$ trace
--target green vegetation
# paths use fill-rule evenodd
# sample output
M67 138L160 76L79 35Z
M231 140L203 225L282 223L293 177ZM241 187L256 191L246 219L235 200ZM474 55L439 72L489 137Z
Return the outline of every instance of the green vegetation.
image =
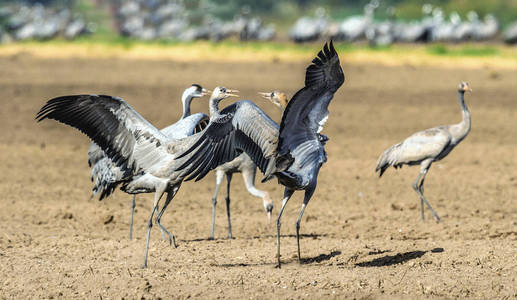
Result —
M443 44L437 44L435 45L431 45L427 47L427 53L434 55L445 56L474 56L472 57L481 56L497 56L501 54L500 50L494 47L484 46L471 46L473 45L465 46L447 46Z
M201 44L209 49L218 50L224 49L256 52L306 54L310 54L321 48L321 42L310 43L306 44L295 44L288 42L261 42L257 41L243 42L236 40L227 40L220 42L205 41L197 42L182 42L174 40L161 40L145 41L113 35L101 35L83 36L71 42L64 39L55 39L48 41L41 41L33 40L20 42L21 44L34 45L52 44L55 45L75 44L80 45L101 45L119 47L125 49L129 49L139 46L146 46L164 48L179 46L189 47L197 44ZM352 44L343 42L335 43L336 49L341 53L353 53L357 52L370 53L390 53L402 55L411 53L445 57L499 57L517 59L517 49L508 46L500 45L489 46L472 44L462 45L431 44L425 45L406 45L402 44L378 47L371 47L365 44Z

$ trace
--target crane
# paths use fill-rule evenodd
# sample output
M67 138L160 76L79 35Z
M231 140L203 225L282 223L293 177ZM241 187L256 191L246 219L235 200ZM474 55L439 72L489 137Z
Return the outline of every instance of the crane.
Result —
M147 267L150 234L153 223L153 216L157 213L156 224L168 235L171 246L175 238L161 223L161 217L181 186L187 172L175 170L191 157L188 156L181 159L176 158L177 154L184 152L201 137L199 133L180 139L169 138L146 120L127 103L121 98L105 95L84 95L71 95L54 98L48 101L40 110L36 116L38 122L47 119L52 119L76 128L87 136L101 148L112 163L120 169L125 176L112 183L112 191L120 184L121 190L129 194L154 193L153 205L148 222L144 260L143 268ZM211 101L219 101L227 97L236 96L225 89L219 89L211 95ZM168 194L160 211L158 212L159 203L164 193Z
M339 58L331 40L330 45L326 43L306 71L305 86L297 92L288 104L283 114L280 127L255 104L248 100L239 101L219 111L218 104L224 98L216 99L212 98L210 102L211 119L209 125L189 148L176 158L179 159L189 157L176 171L186 170L187 180L195 179L200 180L210 171L222 163L231 160L245 151L265 175L263 181L276 177L285 188L282 206L276 221L277 231L277 251L278 267L281 268L280 251L280 239L281 217L287 203L296 190L303 190L305 194L301 210L296 223L296 232L299 260L301 262L299 236L300 224L304 211L316 188L319 170L328 158L319 134L328 118L328 106L334 95L345 79L339 62Z
M436 221L440 223L440 218L429 203L424 196L424 180L432 163L440 160L447 156L469 133L471 128L471 118L470 113L465 103L464 97L465 91L471 91L467 82L460 82L458 89L458 98L462 111L462 120L459 124L439 126L415 133L403 141L390 147L381 154L377 162L376 171L380 172L379 176L381 177L388 167L392 166L398 168L404 165L420 165L420 171L413 185L413 189L417 192L421 201L421 218L424 222L424 202L430 210Z
M212 216L211 231L209 239L214 239L215 218L217 199L217 195L225 175L227 179L227 185L226 206L228 225L228 238L232 239L232 230L230 214L230 187L233 174L238 172L242 173L243 178L247 189L249 193L256 197L262 198L264 207L267 213L268 221L270 221L273 207L273 202L268 192L257 189L254 185L256 173L256 166L251 158L244 152L231 161L225 163L219 166L215 169L216 177L216 186L212 200ZM219 110L216 108L211 110L213 113ZM218 104L210 103L211 107ZM273 104L277 105L274 101ZM234 89L232 92L236 92Z
M114 183L125 177L120 168L113 164L101 148L92 142L88 151L88 164L92 169L90 178L94 183L91 198L100 192L99 200L102 200L113 192L115 187ZM201 113L191 114L190 106L193 99L202 97L210 93L198 84L192 84L189 88L185 89L181 97L183 110L182 116L177 122L162 129L161 132L170 138L177 139L189 136L204 129L208 123L208 115ZM136 194L133 194L131 206L130 222L129 239L132 240L134 210L136 205Z
M224 178L226 175L227 181L227 191L226 202L228 225L228 238L232 238L230 211L230 186L233 173L241 172L248 192L252 195L263 199L263 204L268 217L268 221L270 221L273 207L273 202L268 192L259 190L254 185L256 173L256 166L251 159L246 153L242 153L233 160L217 167L215 170L216 174L216 186L212 201L212 222L210 239L214 239L215 215L216 211L217 197L218 192ZM285 93L277 91L267 93L259 92L259 94L270 101L275 105L280 108L283 112L288 103L288 99Z

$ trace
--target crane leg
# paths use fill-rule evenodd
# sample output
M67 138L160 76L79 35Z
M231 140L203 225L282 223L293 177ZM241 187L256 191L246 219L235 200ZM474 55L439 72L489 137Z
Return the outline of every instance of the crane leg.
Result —
M177 248L176 239L175 241L175 236L168 231L161 223L161 218L164 212L171 201L173 199L179 188L180 187L175 187L172 192L168 192L166 200L162 208L157 217L157 218L156 222L162 231L162 235L164 233L168 235L169 239L169 243L170 245L174 245L175 248Z
M229 174L226 174L227 178L227 188L226 205L228 224L228 239L232 239L232 231L230 213L230 187L232 178L232 174L231 173L227 173Z
M133 222L134 212L136 204L135 197L136 199L136 194L134 194L132 198L131 208L130 221L129 235L129 239L132 240L133 226Z
M212 216L211 231L209 239L212 240L214 239L215 221L216 210L217 200L217 196L222 182L224 178L224 172L220 171L216 171L216 185L213 197L212 198Z
M304 204L303 202L302 207L300 213L295 225L296 227L297 248L298 252L298 260L300 264L301 262L300 243L299 235L300 223L302 217L306 206L305 202Z
M282 214L287 203L291 197L295 190L291 190L287 188L284 191L284 197L282 202L282 206L278 215L276 223L277 227L277 256L278 262L277 267L281 269L280 250L280 236L281 218Z
M306 190L304 197L304 199L301 210L295 225L296 227L297 248L298 252L298 259L299 263L301 263L300 244L300 237L299 233L300 227L300 223L305 209L315 190L315 188L314 187L309 190Z
M423 223L425 220L424 208L424 204L422 196L420 196L419 186L419 182L422 176L422 172L421 174L420 172L416 179L413 185L413 188L417 194L419 194L421 202L421 219Z
M157 210L159 202L164 193L165 189L165 187L159 190L157 189L155 192L153 206L148 222L148 228L146 238L146 244L144 262L142 268L147 268L148 252L149 248L150 232L153 224L152 223L154 214Z
M414 190L416 191L420 198L421 206L421 216L423 222L424 220L424 204L430 209L433 216L438 223L440 222L440 218L427 200L423 194L423 187L427 170L424 171L419 173L419 174L413 185Z
M166 239L164 230L160 227L159 228L161 233L161 237L164 242ZM157 213L160 209L159 206L157 206L157 211L156 209ZM158 223L158 215L156 218L156 223Z
M437 223L441 222L440 221L440 217L438 215L427 200L425 198L423 193L425 177L427 173L428 172L424 173L420 182L419 189L419 193L423 202L424 202L431 211L431 212Z

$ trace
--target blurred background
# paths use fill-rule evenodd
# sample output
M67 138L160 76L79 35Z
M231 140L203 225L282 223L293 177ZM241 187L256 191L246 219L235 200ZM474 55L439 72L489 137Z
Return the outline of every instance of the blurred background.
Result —
M186 0L182 1L152 0L49 0L27 1L0 0L0 43L10 43L29 40L70 39L102 40L109 41L136 40L168 42L202 40L221 41L226 40L251 41L255 40L302 43L332 38L338 41L363 44L371 46L387 46L394 43L427 43L431 42L448 43L476 42L491 43L517 43L517 0L426 1L392 0L327 0L323 1L289 0L282 1L266 0L259 1L249 0Z

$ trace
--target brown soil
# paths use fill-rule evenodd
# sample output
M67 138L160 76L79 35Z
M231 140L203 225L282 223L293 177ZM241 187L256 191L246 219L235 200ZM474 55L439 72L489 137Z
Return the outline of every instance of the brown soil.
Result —
M177 236L179 247L175 249L161 240L159 230L152 228L149 268L142 269L146 224L151 207L151 195L138 195L134 239L128 240L130 196L119 191L105 201L90 200L89 169L86 162L88 139L75 130L51 120L36 124L33 117L46 100L59 95L83 93L109 94L122 97L158 128L171 123L180 116L179 94L191 83L199 83L210 89L219 84L238 89L244 98L253 99L278 121L280 113L257 96L256 92L280 89L292 94L303 84L305 63L240 63L151 61L119 59L39 59L23 54L0 58L0 94L2 105L0 112L0 203L0 293L3 298L190 298L331 298L494 298L517 297L517 165L517 135L516 70L468 69L347 64L346 57L341 57L347 81L337 94L330 107L331 114L324 131L331 139L327 144L328 162L320 173L318 188L306 211L301 227L302 264L297 261L294 223L301 205L301 193L296 193L284 212L282 232L282 269L275 269L275 226L267 224L261 201L246 193L240 176L235 176L232 192L232 217L235 240L227 240L224 193L220 193L215 241L208 240L214 178L212 174L199 183L185 182L163 218L163 224ZM420 221L419 201L411 186L419 168L390 169L381 180L374 172L377 157L386 148L416 131L441 124L457 122L461 117L455 90L461 80L467 80L475 92L466 96L474 124L470 136L445 159L433 165L426 181L426 195L444 222L436 224L426 209L426 223ZM258 186L271 192L275 199L275 214L279 209L282 188L273 181ZM192 111L207 111L207 100L198 100Z

